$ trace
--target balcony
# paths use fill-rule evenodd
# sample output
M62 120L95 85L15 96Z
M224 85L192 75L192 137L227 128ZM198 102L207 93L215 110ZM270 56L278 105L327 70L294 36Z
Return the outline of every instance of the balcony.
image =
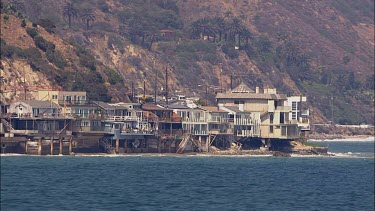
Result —
M291 106L277 106L275 109L275 111L284 112L288 112L292 111L292 110Z

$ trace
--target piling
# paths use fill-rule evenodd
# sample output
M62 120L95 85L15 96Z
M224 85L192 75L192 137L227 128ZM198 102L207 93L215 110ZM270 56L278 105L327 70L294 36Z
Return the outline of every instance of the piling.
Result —
M28 154L28 140L26 140L25 143L25 154Z
M42 155L42 139L41 137L38 141L38 155Z
M54 148L53 143L54 138L51 138L50 147L50 155L53 155Z
M63 153L63 141L61 137L59 140L59 155L62 155Z
M69 154L72 154L72 136L69 141Z
M116 148L115 151L117 155L119 152L119 139L116 139Z

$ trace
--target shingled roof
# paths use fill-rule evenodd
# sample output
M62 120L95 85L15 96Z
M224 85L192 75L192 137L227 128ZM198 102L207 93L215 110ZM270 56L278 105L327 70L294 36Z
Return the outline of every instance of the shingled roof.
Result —
M260 93L256 93L246 85L242 82L241 84L233 89L228 91L225 93L217 93L216 98L217 99L266 99L281 100L285 100L287 99L287 95L283 94L278 94Z
M23 100L20 102L22 102L29 105L30 106L34 108L60 108L60 106L55 103L54 103L50 101L31 100Z
M240 82L242 83L233 89L228 91L231 93L256 93L251 89L247 86L247 85L242 82Z

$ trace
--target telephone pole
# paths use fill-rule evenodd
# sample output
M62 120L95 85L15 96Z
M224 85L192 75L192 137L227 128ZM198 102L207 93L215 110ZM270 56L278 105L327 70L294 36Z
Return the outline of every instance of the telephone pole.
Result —
M168 105L168 65L165 70L166 72L165 71L166 76L165 83L165 95L166 105Z

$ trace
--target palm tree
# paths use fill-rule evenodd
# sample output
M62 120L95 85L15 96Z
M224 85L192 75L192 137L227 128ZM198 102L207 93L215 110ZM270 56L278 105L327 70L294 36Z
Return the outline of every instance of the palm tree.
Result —
M201 33L201 29L200 25L198 21L195 21L191 23L189 27L189 29L191 36L192 39L199 37Z
M250 44L249 43L249 40L253 38L253 34L252 33L249 29L245 28L244 28L241 33L241 36L245 38L246 40L246 45Z
M87 30L88 30L90 26L90 22L94 22L96 19L95 13L91 10L87 9L83 11L83 12L80 16L83 22L84 20L86 23Z
M288 42L282 47L281 52L283 56L286 60L288 66L295 64L299 55L300 50L297 46L290 42Z
M230 34L233 36L234 42L237 34L238 36L238 46L240 47L241 36L241 32L243 31L245 27L243 26L242 22L239 18L235 17L236 18L233 18L228 29Z
M63 9L63 15L64 17L68 17L69 28L71 28L71 19L77 18L78 13L76 9L74 8L73 3L69 2L67 2Z
M213 23L219 34L219 43L222 39L222 35L225 31L226 27L226 23L224 18L220 17L217 17L213 19Z

